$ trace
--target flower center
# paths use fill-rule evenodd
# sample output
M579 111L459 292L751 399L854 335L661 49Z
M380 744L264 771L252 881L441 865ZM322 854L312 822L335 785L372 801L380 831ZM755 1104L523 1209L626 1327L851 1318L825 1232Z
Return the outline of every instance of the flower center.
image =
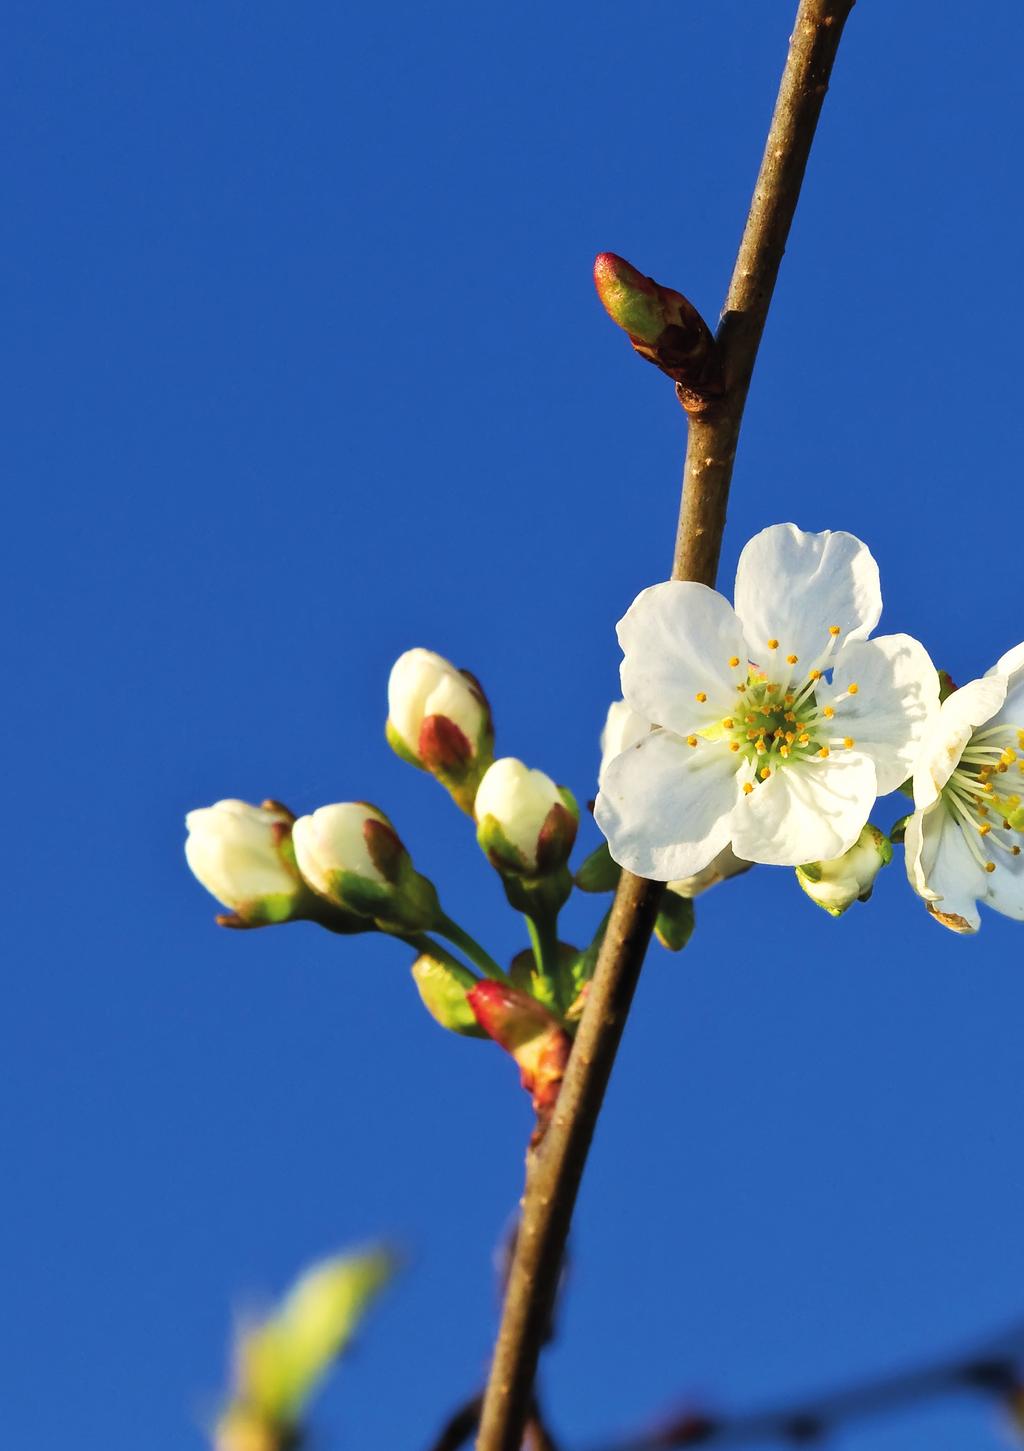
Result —
M974 733L942 793L943 804L961 827L968 846L979 865L988 873L996 871L998 853L1020 857L1024 835L1024 729L1013 725L1000 725Z
M767 640L764 663L753 663L734 656L727 663L736 676L736 704L731 713L712 726L686 738L690 747L697 747L701 740L728 742L730 750L754 766L755 780L767 780L775 769L813 757L827 758L834 749L852 749L856 741L841 730L841 706L860 691L855 681L829 704L819 704L815 690L829 668L841 632L839 626L830 626L827 643L807 669L795 653L785 651L778 639ZM707 699L706 692L698 692L696 699L702 705ZM749 794L754 786L748 782L743 789Z

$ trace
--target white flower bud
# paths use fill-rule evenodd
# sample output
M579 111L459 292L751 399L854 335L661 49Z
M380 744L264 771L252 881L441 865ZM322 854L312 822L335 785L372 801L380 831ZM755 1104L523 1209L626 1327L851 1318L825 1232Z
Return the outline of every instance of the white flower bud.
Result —
M617 700L610 705L600 739L601 759L598 782L603 782L606 769L611 761L634 745L651 731L651 723L632 710L625 700Z
M418 647L404 653L393 666L389 680L387 736L392 748L404 759L434 774L451 792L462 808L470 812L478 781L493 758L493 732L488 702L476 680L435 653Z
M548 873L563 866L572 848L578 824L578 809L570 793L560 788L544 772L530 769L516 758L502 758L492 764L482 779L476 795L475 808L480 843L499 870L532 876Z
M892 844L880 830L869 823L863 829L853 847L837 859L807 864L796 868L796 876L803 890L820 906L834 917L840 916L856 901L866 901L870 897L877 874L892 859Z
M290 846L292 815L272 802L258 807L240 800L225 799L207 808L192 810L186 817L188 836L184 847L188 865L201 884L242 922L251 925L286 921L297 913L307 892L296 868Z
M327 897L332 896L332 880L338 873L349 873L376 885L387 886L387 878L374 862L366 838L365 826L370 821L390 830L390 824L381 812L363 803L339 803L322 807L296 821L293 828L293 839L298 866L306 880L316 891Z
M347 912L356 913L389 930L421 930L434 924L439 909L433 885L414 871L409 855L386 815L367 803L349 803L326 805L294 822L293 837L296 857L301 874L316 892Z

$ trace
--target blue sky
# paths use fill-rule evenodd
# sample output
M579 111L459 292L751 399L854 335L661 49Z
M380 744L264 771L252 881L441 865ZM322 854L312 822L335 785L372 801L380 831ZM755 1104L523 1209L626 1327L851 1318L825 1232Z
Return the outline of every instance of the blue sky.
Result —
M4 1441L14 1447L196 1450L220 1385L233 1311L279 1291L302 1264L340 1245L385 1233L406 1247L409 1265L316 1412L324 1446L415 1448L480 1378L495 1325L491 1253L518 1195L529 1107L498 1050L444 1035L419 1007L403 949L301 927L223 934L181 857L184 811L226 795L282 797L296 809L366 797L386 808L454 914L505 957L524 941L465 822L439 788L392 757L382 737L387 670L403 648L426 644L480 674L493 698L499 747L592 795L599 725L618 678L614 621L669 566L685 426L667 383L633 357L591 292L593 254L614 249L716 316L745 214L790 27L792 3L485 5L14 3L8 13L0 167L5 324L3 584L8 624L6 985L2 1061ZM798 1392L967 1342L1024 1312L1020 927L990 915L978 940L960 941L927 921L895 863L868 906L830 923L783 872L758 871L703 900L694 942L680 959L652 948L581 1197L571 1289L543 1378L554 1421L572 1448L697 1394L732 1407ZM915 633L957 678L971 678L1024 635L1015 533L1020 448L1020 7L995 0L977 25L954 4L861 2L849 24L751 393L722 560L726 588L745 539L777 520L857 532L881 561L887 628ZM974 1451L994 1443L989 1416L956 1406L849 1433L850 1451ZM587 903L567 919L574 941L595 921Z

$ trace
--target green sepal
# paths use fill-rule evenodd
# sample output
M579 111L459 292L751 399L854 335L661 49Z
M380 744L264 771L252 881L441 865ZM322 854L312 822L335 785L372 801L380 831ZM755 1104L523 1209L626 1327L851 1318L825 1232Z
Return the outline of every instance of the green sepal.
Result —
M487 1037L468 1004L466 995L478 982L477 977L460 964L424 953L414 963L411 970L414 981L426 1009L441 1026L457 1034L480 1038Z
M905 839L905 835L908 823L911 819L911 814L909 813L897 819L894 823L889 834L889 840L891 844L902 844Z
M425 770L426 768L393 725L389 717L385 724L385 731L386 739L391 748L400 759L418 769Z
M695 913L693 901L667 890L663 895L654 930L659 942L669 951L677 952L685 948L693 933L695 922Z
M499 870L509 904L516 910L534 918L556 917L573 890L573 878L565 865L546 876L529 877Z
M615 890L621 877L621 867L611 859L607 842L602 842L585 860L576 872L575 881L580 890L590 893L603 893Z
M344 908L372 919L383 930L397 932L422 931L431 929L440 917L440 906L436 890L430 881L416 872L407 853L399 867L396 883L378 883L351 871L343 871L330 874L331 898Z
M518 989L531 995L560 1017L564 1015L577 995L576 968L580 955L579 949L560 941L558 947L558 972L550 978L539 971L533 949L524 949L513 958L509 971L510 980Z

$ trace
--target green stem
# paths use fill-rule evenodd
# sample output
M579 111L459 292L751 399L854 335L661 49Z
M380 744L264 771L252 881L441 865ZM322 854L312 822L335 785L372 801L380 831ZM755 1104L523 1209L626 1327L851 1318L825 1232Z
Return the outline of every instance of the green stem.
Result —
M462 950L479 969L489 978L508 984L510 980L504 971L479 943L443 912L435 924L435 931Z
M553 983L557 981L560 964L560 958L557 928L557 916L553 914L543 914L533 915L526 912L525 917L536 964L539 973Z
M421 955L426 954L439 961L458 968L464 971L471 971L464 962L426 933L414 934L396 933L392 934L410 946Z

